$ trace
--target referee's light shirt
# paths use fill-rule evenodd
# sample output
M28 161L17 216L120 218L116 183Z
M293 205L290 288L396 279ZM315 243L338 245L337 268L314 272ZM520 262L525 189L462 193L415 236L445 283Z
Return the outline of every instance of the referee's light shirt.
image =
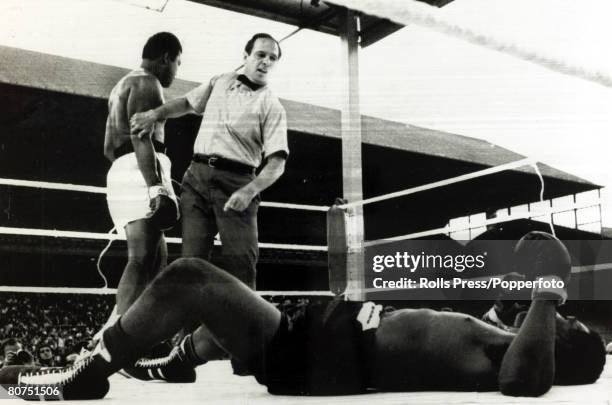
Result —
M202 84L188 93L185 98L196 112L203 115L202 123L194 145L194 153L198 154L213 155L243 163L255 167L259 167L263 159L280 152L287 157L288 153L286 113L280 102L266 85L254 91L246 84L237 79L239 74L233 72L214 77L210 82Z

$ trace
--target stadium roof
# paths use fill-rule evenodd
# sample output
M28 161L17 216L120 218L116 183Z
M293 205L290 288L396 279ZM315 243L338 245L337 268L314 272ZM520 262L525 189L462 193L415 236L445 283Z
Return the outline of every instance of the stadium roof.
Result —
M6 115L0 119L0 158L3 163L1 177L103 186L108 165L101 152L106 114L106 99L113 85L126 73L127 69L7 47L0 47L0 89L3 93ZM438 181L519 160L524 156L481 140L372 117L363 116L363 190L366 198ZM539 200L541 184L531 167L524 167L368 206L365 211L366 238L370 239L441 227L453 218ZM272 187L265 191L264 200L300 204L329 205L342 194L340 111L288 100L281 100L287 111L291 154L284 176ZM318 213L264 208L260 215L260 237L266 242L325 244L325 218ZM190 160L193 143L199 124L199 117L191 116L167 122L167 150L173 161L173 177L179 180ZM543 164L538 164L545 181L544 198L553 198L599 188L596 184ZM23 196L23 216L14 225L38 228L43 225L65 230L73 221L72 209L66 207L65 220L51 224L41 204L22 193L14 197L12 212L19 212L18 201ZM105 231L111 227L99 221L99 211L104 209L103 201L88 204L87 210L92 219L89 229ZM198 84L177 79L167 94L168 98L177 97ZM56 201L56 218L61 217L60 197L49 193L46 202ZM289 232L286 226L287 220L294 225ZM25 153L29 159L19 159Z

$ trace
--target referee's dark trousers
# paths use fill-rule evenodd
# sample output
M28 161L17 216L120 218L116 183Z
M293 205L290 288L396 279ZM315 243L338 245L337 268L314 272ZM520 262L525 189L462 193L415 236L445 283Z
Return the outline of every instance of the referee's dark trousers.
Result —
M183 177L180 201L182 224L182 257L199 257L210 261L215 235L219 233L222 245L221 261L215 260L216 264L254 289L256 280L256 265L259 253L258 243L257 215L260 199L258 194L244 211L240 212L232 210L224 211L223 207L233 192L241 188L253 180L255 176L253 169L232 166L221 168L219 162L197 161L195 157Z

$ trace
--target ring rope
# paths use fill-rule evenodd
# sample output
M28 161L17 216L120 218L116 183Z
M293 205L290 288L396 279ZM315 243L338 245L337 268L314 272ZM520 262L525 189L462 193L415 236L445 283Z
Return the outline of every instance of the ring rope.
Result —
M86 294L115 294L117 289L107 288L84 288L62 287L34 287L12 286L0 286L0 292L35 293L63 293ZM592 202L579 204L575 203L568 206L529 213L523 213L502 218L494 218L483 222L479 226L483 226L507 222L516 219L522 219L537 216L549 215L562 212L566 212L573 209L579 209L597 206L601 201ZM381 240L366 242L363 247L368 247L390 242L414 238L469 229L465 227L448 227L447 227ZM329 291L258 291L258 295L267 296L335 296ZM609 269L612 263L587 266L572 266L572 273L595 271ZM9 228L0 228L0 234L6 229L12 230L14 234L26 234L23 229ZM100 236L111 236L111 240L123 239L120 235L90 234L97 236L97 239L104 239ZM383 292L386 290L378 288L376 289L367 288L364 292ZM62 236L63 231L55 231L57 236ZM74 235L83 234L74 231ZM351 293L348 289L344 294ZM481 279L481 277L474 279Z
M520 160L470 173L411 188L374 197L362 200L344 204L339 206L341 208L351 208L402 196L408 195L444 186L484 176L529 165L534 165L538 162L531 158L526 158Z
M601 199L597 201L579 204L575 203L568 206L547 209L542 211L521 213L502 218L493 218L478 224L478 227L482 227L507 222L518 219L525 219L542 216L549 216L558 213L567 212L571 210L587 208L596 206L601 203ZM474 227L467 227L463 226L457 227L451 227L448 225L444 227L398 236L363 242L363 248L381 245L404 240L414 239L422 237L444 234L448 234L454 232L470 229Z
M331 0L329 2L366 13L370 15L388 19L402 25L408 25L413 24L442 33L451 37L458 38L479 46L513 56L526 61L534 63L553 71L567 75L576 77L608 87L612 87L612 76L606 71L593 69L569 62L557 56L544 54L541 50L525 48L523 45L503 39L482 31L478 31L461 22L443 15L443 11L421 2L401 0L370 1L364 0Z
M84 232L49 229L21 228L7 227L0 227L0 234L4 234L30 236L43 236L47 237L88 239L101 240L127 240L124 235L105 233ZM319 251L323 252L327 251L327 246L288 244L266 243L258 243L261 248L289 250ZM167 243L178 244L182 243L181 238L175 237L166 238ZM215 245L221 245L220 241L215 240Z
M81 294L92 294L115 295L117 290L113 288L88 288L66 287L42 287L8 286L0 286L0 292L33 293L58 293ZM276 291L270 290L272 291L256 291L256 293L262 296L334 296L334 294L329 291Z
M48 189L68 191L87 192L101 194L106 194L106 187L81 185L65 183L59 183L36 181L0 178L0 185ZM324 206L284 203L280 202L268 202L264 201L259 205L264 207L292 209L316 211L327 211L330 207Z
M101 268L101 263L103 256L107 253L111 246L113 241L115 241L113 239L109 239L108 243L106 245L100 253L96 262L96 265L97 271L104 283L104 287L102 288L108 288L108 281ZM116 227L113 227L107 234L111 234L116 233Z
M540 170L536 163L533 163L532 166L534 169L540 181L541 186L540 191L540 202L544 202L545 182ZM552 216L553 215L549 215L548 217L547 215L547 222L549 226L552 235L556 237L556 233L554 227Z
M102 194L106 194L106 188L104 187L80 185L65 183L60 183L37 181L10 179L0 178L0 185L47 189L69 191L86 192Z
M330 207L328 206L320 206L310 205L296 204L286 203L274 202L270 202L262 201L260 206L263 206L273 208L281 208L301 210L318 211L327 212Z
M367 199L341 205L342 209L381 201L411 194L499 172L527 165L532 166L538 175L541 184L540 195L540 201L544 202L544 180L536 161L530 158L520 160L455 177ZM62 237L94 239L111 241L119 239L125 240L124 236L118 235L83 232L17 228L0 227L0 233L4 233L24 235ZM0 179L0 184L29 187L46 188L65 190L104 193L106 188L100 187L56 183L8 179ZM383 239L386 243L395 241L448 233L456 230L446 226L441 228ZM292 250L302 250L327 251L325 246L261 243L261 247ZM319 211L327 211L327 207L280 203L267 203L276 208L312 209ZM181 243L181 238L167 238L168 243ZM364 242L364 246L372 246L384 242L378 241ZM522 214L515 218L523 218L538 215ZM548 223L554 235L554 228L551 217ZM485 222L493 224L495 220ZM214 242L219 245L219 241ZM567 210L572 208L563 208Z

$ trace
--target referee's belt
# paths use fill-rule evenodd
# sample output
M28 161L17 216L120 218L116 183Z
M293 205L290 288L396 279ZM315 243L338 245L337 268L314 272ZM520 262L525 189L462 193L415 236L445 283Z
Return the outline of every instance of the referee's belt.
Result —
M123 144L114 150L114 155L116 159L120 157L134 152L132 141L128 141ZM155 151L161 153L165 153L165 146L163 143L153 139L153 146Z
M252 174L255 172L255 168L249 165L232 160L220 157L201 154L193 154L193 161L196 162L205 164L210 167L232 172L240 174Z

